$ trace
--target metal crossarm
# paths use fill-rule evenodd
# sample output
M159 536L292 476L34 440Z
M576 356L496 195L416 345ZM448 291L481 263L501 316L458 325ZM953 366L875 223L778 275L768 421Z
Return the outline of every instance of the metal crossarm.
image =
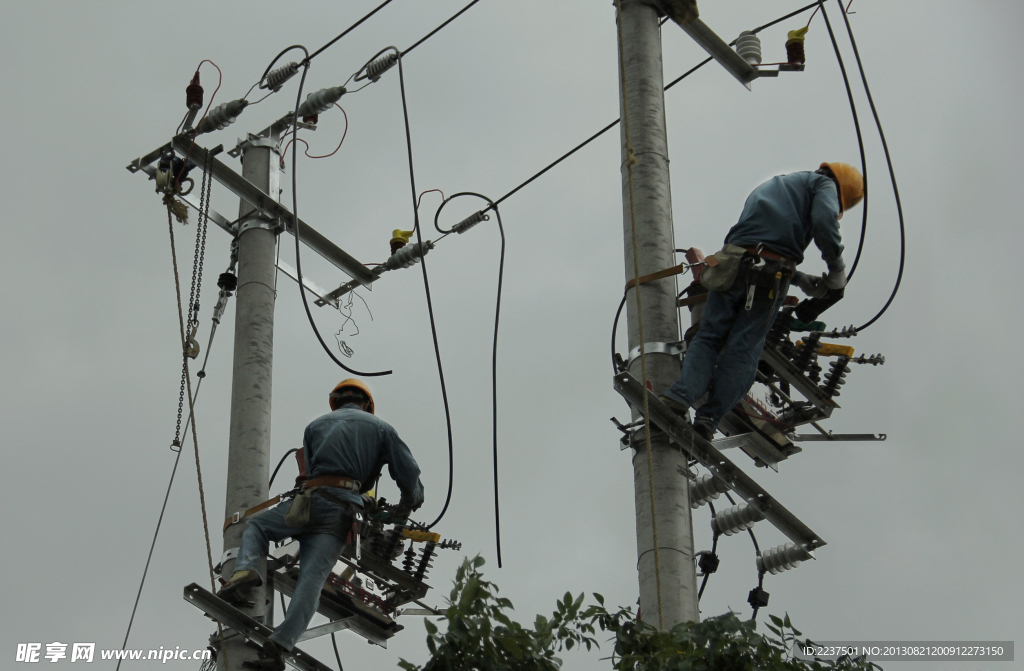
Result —
M823 540L727 458L709 442L694 433L690 425L672 411L652 393L648 393L648 405L651 421L670 436L681 448L719 479L729 484L734 491L782 533L809 552L825 545ZM614 388L628 403L642 411L644 404L644 388L638 380L628 373L620 373L614 376Z
M186 135L179 135L169 143L130 163L126 168L133 173L142 171L151 176L155 174L155 163L170 149L198 165L206 165L209 157L212 177L266 217L280 221L286 230L294 235L293 214L283 205L215 157L208 156L209 151L197 144L190 147L191 139ZM300 219L298 223L301 241L311 249L364 286L368 286L378 277L364 265ZM231 231L230 223L220 216L213 220L224 229ZM195 206L186 196L186 201Z
M210 617L242 635L247 639L263 646L268 640L273 631L265 625L258 622L225 602L197 584L193 583L184 588L184 599L204 612ZM333 671L328 667L296 647L289 652L283 651L284 660L293 667L302 671Z

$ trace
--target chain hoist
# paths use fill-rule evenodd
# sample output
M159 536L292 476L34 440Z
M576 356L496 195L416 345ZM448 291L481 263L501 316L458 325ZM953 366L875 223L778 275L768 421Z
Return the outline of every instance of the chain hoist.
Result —
M212 181L211 158L208 153L201 185L199 216L197 226L193 267L189 298L187 319L183 323L183 360L174 439L171 445L172 450L177 451L181 449L180 435L185 393L188 371L188 359L197 359L201 347L195 337L199 326L199 300L205 256L206 237L208 226ZM175 261L175 277L176 287L180 284ZM171 236L173 246L173 229Z

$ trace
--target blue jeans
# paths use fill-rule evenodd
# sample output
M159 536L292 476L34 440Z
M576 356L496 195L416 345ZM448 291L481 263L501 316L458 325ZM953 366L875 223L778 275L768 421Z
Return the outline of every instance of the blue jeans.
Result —
M746 301L746 284L738 279L731 289L725 292L709 291L700 328L687 349L680 377L664 394L672 399L691 406L710 390L709 400L696 411L695 422L703 422L716 429L721 420L749 390L756 378L757 367L765 338L787 294L789 283L784 280L775 299L754 300L750 311L744 309Z
M310 525L300 528L288 525L284 520L291 503L281 504L248 521L243 535L235 570L258 570L259 560L267 554L270 541L280 541L288 537L296 538L300 544L299 559L300 571L293 596L283 621L275 628L271 638L285 649L291 650L310 622L318 606L322 588L346 545L344 538L349 530L344 528L346 511L340 506L314 494L311 501Z

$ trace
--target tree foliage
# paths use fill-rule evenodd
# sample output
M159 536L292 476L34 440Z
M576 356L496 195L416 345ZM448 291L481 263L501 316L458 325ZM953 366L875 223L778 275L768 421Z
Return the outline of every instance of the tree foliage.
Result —
M847 671L868 671L881 668L862 659L806 660L791 655L795 643L809 644L791 624L789 617L770 616L769 634L758 634L755 621L742 621L732 612L698 622L683 622L665 632L637 619L629 608L608 611L600 594L593 594L596 603L584 607L584 594L574 598L569 592L556 602L556 609L549 618L538 614L531 628L512 620L513 603L498 595L498 587L482 577L483 557L465 560L457 572L448 607L440 619L448 624L445 633L430 619L424 620L430 657L422 667L403 659L399 665L404 671L558 671L563 663L557 655L577 647L596 648L598 635L610 646L612 671L821 671L832 668Z

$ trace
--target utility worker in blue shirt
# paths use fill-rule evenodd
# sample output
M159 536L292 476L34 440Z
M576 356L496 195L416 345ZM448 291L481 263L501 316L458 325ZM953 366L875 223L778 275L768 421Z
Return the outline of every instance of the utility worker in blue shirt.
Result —
M338 384L328 398L332 412L315 420L306 427L302 441L308 479L302 484L304 491L311 491L308 523L300 527L291 525L286 518L292 505L279 505L247 522L232 577L219 594L222 599L237 605L248 605L247 591L263 582L259 572L259 563L267 554L270 542L292 537L299 541L299 575L291 602L283 620L275 629L258 662L247 662L248 667L269 671L285 669L281 649L290 651L316 612L322 588L346 545L346 535L352 524L352 514L363 506L361 493L372 489L386 463L401 492L400 505L392 511L395 518L404 518L423 504L424 490L420 478L420 469L407 446L388 423L374 416L374 398L366 384L357 379L347 379Z
M728 290L709 291L699 330L688 347L680 377L660 398L682 417L709 391L708 399L694 411L693 431L710 441L720 421L748 391L756 378L757 367L764 341L792 281L813 299L804 314L812 318L841 298L846 276L838 219L864 197L863 177L857 169L847 163L822 163L818 170L779 175L758 186L748 197L737 224L728 233L724 243L747 249L738 278ZM803 253L814 240L829 270L820 277L797 272L795 267L803 261Z

